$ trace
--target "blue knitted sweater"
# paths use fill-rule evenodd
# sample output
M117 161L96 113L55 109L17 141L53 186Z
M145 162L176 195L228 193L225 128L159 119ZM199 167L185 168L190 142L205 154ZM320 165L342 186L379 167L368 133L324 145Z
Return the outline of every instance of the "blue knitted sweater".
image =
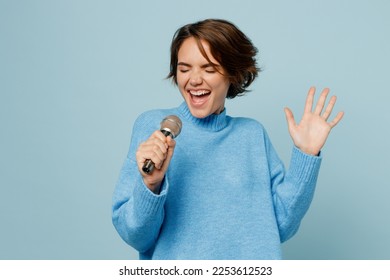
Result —
M226 109L220 114L201 119L193 118L185 102L179 107L174 109L149 111L139 116L134 125L129 152L120 173L113 197L113 223L123 240L140 252L140 259L282 259L281 244L295 234L305 213L308 209L312 199L322 158L307 155L294 147L289 170L286 172L271 143L262 125L254 120L246 118L233 118L226 115ZM176 114L183 122L182 132L176 140L176 147L159 195L152 193L144 184L136 164L135 153L140 143L146 140L159 126L160 122L166 115Z

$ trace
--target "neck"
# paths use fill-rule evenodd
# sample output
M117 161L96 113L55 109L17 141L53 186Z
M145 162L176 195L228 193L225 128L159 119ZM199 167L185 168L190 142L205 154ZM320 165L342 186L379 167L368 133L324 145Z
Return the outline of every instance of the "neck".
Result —
M195 124L203 129L205 129L213 131L217 131L221 130L227 126L227 122L226 109L224 108L217 114L212 114L204 118L198 118L193 116L190 111L186 103L184 102L180 105L179 110L180 112L184 118Z

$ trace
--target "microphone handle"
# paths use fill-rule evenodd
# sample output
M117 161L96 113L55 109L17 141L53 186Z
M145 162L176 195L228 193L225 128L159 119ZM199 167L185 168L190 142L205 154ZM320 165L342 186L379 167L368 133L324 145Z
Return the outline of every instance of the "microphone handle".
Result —
M151 159L147 159L144 163L143 168L142 166L142 171L147 174L149 174L153 171L154 167L154 164L152 160ZM170 131L163 128L163 129L159 130L166 136L171 136L173 139L173 136L171 132Z

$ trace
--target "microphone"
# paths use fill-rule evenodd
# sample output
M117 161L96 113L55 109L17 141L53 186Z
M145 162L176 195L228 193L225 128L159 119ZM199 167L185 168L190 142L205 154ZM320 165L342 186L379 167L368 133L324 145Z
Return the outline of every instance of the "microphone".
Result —
M173 139L177 137L180 133L181 132L182 124L181 119L174 115L170 115L165 117L162 121L160 125L160 131L166 136L171 136L172 138ZM151 159L147 159L144 163L143 168L142 166L142 171L146 173L146 174L150 174L153 170L154 168L154 164Z

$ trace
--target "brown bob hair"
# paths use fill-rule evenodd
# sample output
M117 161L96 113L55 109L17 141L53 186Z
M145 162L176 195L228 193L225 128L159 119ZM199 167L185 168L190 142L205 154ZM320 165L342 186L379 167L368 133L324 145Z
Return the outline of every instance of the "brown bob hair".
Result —
M227 95L229 99L245 94L249 90L245 89L254 81L260 71L256 64L257 47L254 47L250 39L233 24L225 20L217 19L207 19L192 24L188 24L178 29L174 34L171 46L170 72L167 78L172 78L173 82L177 85L177 77L178 53L181 46L185 39L192 37L197 41L199 49L208 62L213 64L207 56L203 47L200 41L204 41L209 44L211 54L221 65L227 74L230 84Z

